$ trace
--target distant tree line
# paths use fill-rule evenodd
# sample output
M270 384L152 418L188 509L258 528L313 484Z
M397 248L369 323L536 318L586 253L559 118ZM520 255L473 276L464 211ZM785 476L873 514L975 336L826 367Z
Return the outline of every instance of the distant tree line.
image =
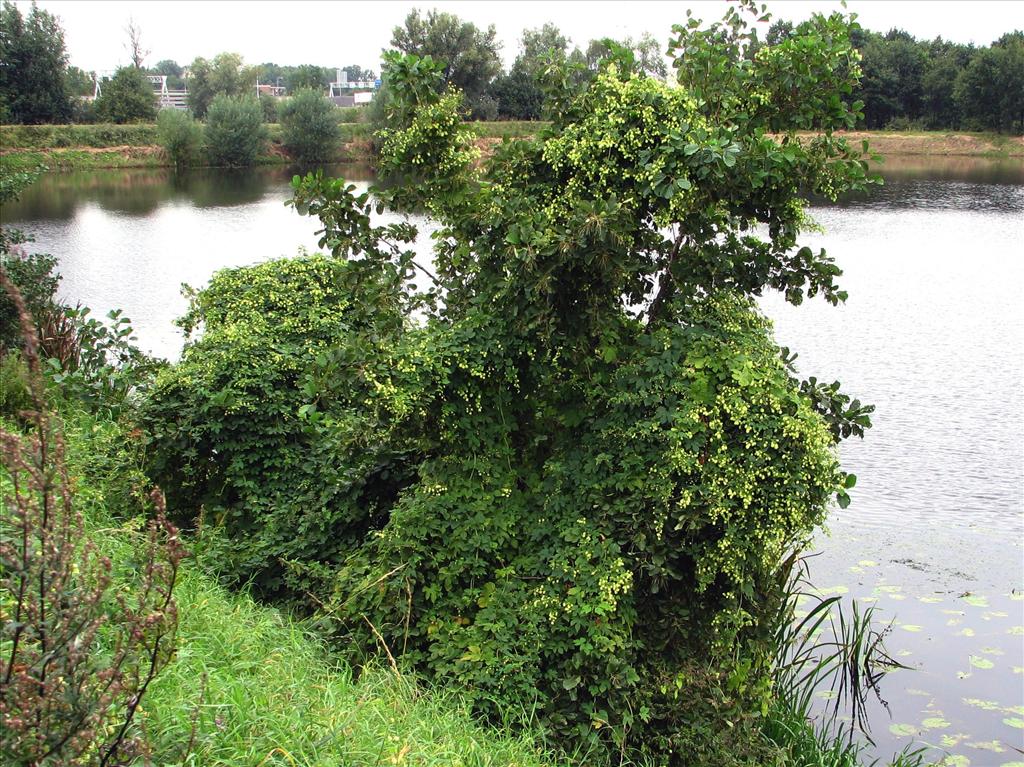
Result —
M893 29L884 34L865 30L855 31L854 42L861 55L862 79L853 97L864 102L864 128L979 130L1024 133L1024 31L1006 33L986 48L944 41L941 37L931 40L918 40L903 30ZM794 27L790 22L778 21L770 27L765 43L774 44L794 35Z
M4 0L0 8L0 122L26 123L154 120L155 107L145 74L166 75L169 89L188 88L190 111L202 120L216 95L239 97L256 94L256 83L284 87L289 94L303 90L326 91L337 70L310 64L287 66L269 62L248 67L237 53L222 52L211 59L199 57L186 67L168 59L145 69L139 29L132 21L127 29L132 62L103 87L104 97L93 104L88 101L95 89L91 75L68 63L62 27L53 15L33 5L24 17L11 0ZM1009 32L985 48L936 40L917 40L906 32L894 29L885 34L857 29L854 42L861 54L863 77L852 98L863 102L864 126L869 129L979 130L1024 133L1024 31ZM627 56L638 69L658 78L668 77L662 46L651 36L616 41L605 37L577 47L552 23L524 31L513 66L503 70L495 26L483 30L451 13L413 10L393 32L389 45L405 53L428 55L444 63L442 88L451 84L464 92L469 119L537 120L545 117L542 75L550 60L568 61L572 75L582 82L594 76L600 61L609 56ZM744 55L751 56L759 45L775 45L796 33L793 23L778 21L770 27L763 42L750 47ZM350 81L376 80L377 72L353 65L342 67ZM263 99L264 121L276 120L277 106L272 99ZM386 85L373 110L381 120L388 97Z

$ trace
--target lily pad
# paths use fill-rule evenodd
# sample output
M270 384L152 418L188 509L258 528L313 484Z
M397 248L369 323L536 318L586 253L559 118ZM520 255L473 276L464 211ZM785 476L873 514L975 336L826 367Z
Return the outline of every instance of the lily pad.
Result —
M944 748L954 748L962 741L964 740L969 736L962 734L951 735L945 734L941 736L940 745Z
M913 624L905 624L899 627L903 629L903 630L914 633L922 631L922 626Z
M923 603L929 604L933 604L940 603L943 601L941 597L927 596L919 597L919 601Z
M1001 656L1005 654L1003 650L999 648L986 646L981 649L981 653L989 655Z
M873 567L877 566L877 562L870 560L865 559L858 562L861 567Z
M1006 633L1016 636L1024 636L1024 626L1014 626L1008 629Z
M1007 749L997 740L993 740L991 741L968 742L964 745L977 749L986 750L995 753L1004 753Z
M841 585L831 587L817 590L817 594L821 596L843 595L849 593L849 587Z
M943 759L937 763L937 767L968 767L971 763L967 757L962 755L948 755Z
M923 727L927 729L944 729L951 726L950 722L941 717L931 717L923 719L922 723Z
M989 606L986 597L979 595L966 595L961 598L970 606L983 608Z
M1004 611L996 610L987 611L981 616L985 620L990 620L993 618L1003 618L1008 617L1008 613Z
M979 669L990 669L994 667L994 663L992 661L980 656L971 655L969 659L972 666Z
M961 629L957 634L958 636L971 637L975 636L975 631L968 627Z
M918 732L918 728L913 725L907 724L891 724L888 730L894 735L899 737L910 736L915 736Z
M963 703L969 706L989 711L1000 710L1001 706L997 702L971 698L962 698Z
M1024 719L1014 717L1003 718L1003 723L1009 726L1019 729L1024 729Z

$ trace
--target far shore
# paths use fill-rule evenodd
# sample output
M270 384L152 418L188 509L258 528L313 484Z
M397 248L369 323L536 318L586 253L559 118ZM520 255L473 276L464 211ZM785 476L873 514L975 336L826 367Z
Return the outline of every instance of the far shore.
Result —
M52 171L64 171L117 168L149 168L168 167L170 163L161 147L154 143L155 125L111 126L123 141L113 146L96 146L87 142L102 126L0 126L0 166L8 171L30 170L42 165ZM856 145L867 139L870 151L883 157L968 157L1024 161L1024 137L985 133L853 131L841 133ZM474 123L480 137L478 143L485 152L501 139L530 136L542 123ZM336 162L368 162L373 160L367 125L351 125L337 153ZM273 139L257 162L262 165L287 165L293 161Z

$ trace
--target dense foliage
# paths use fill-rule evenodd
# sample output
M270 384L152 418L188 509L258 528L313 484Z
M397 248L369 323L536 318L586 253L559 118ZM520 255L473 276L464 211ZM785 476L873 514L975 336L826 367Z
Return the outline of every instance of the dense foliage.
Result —
M163 109L158 113L157 122L159 142L176 168L187 167L196 163L201 155L203 144L203 127L187 112L174 109Z
M188 104L190 109L197 118L204 119L216 96L242 97L252 94L257 74L252 68L244 66L242 56L224 51L210 60L198 56L189 67L190 75L188 82Z
M220 273L196 299L185 325L205 324L205 332L161 378L144 415L159 477L181 515L202 508L204 529L218 536L225 575L312 608L346 648L369 655L385 650L438 679L465 685L484 712L528 702L552 731L595 752L645 754L674 763L722 764L759 760L754 720L771 702L772 624L783 596L786 554L806 541L834 497L845 505L853 480L839 469L833 445L870 425L867 409L832 386L797 381L751 298L769 288L795 303L816 295L840 303L839 268L824 254L799 245L806 193L834 196L867 183L863 156L834 134L860 117L850 95L860 73L845 16L815 17L791 38L743 56L753 38L743 14L734 11L707 31L696 19L673 29L678 88L646 75L633 51L615 45L592 80L574 78L570 66L551 66L546 86L556 120L534 139L508 143L481 166L460 118L461 94L440 88L445 68L430 58L389 54L390 128L380 135L382 172L397 174L374 194L392 207L423 206L439 223L431 270L416 262L411 224L373 225L370 196L314 175L296 181L295 206L321 220L321 245L332 254ZM801 143L795 133L819 130L819 138Z
M918 40L905 31L894 29L885 34L860 30L854 40L862 59L863 77L855 96L864 102L864 126L870 129L897 128L985 130L1018 133L1024 132L1024 33L1016 31L1004 35L987 47L960 44L937 38L933 40ZM786 39L794 33L793 25L780 21L772 25L766 38L769 43Z
M496 28L492 25L484 31L452 14L430 10L424 18L418 9L413 9L402 24L393 29L391 47L404 53L422 57L429 56L443 63L442 85L450 84L465 93L468 108L476 108L488 85L501 70Z
M217 95L210 104L206 115L205 138L208 157L212 165L235 166L250 166L254 164L267 138L267 132L259 102L250 96L237 96Z
M284 102L279 109L282 134L282 144L292 157L303 163L326 162L335 158L340 141L340 129L334 105L318 91L308 89L299 91Z
M119 124L138 122L151 122L155 120L157 112L157 103L152 87L141 71L133 66L119 68L113 78L103 84L100 96L95 101L95 113L98 120Z
M0 123L24 123L65 122L70 118L72 109L66 77L67 58L63 30L54 15L33 4L25 17L11 0L5 0L0 7Z

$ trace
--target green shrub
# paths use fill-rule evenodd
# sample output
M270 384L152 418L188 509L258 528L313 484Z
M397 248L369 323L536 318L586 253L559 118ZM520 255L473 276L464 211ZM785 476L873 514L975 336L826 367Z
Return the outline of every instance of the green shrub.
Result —
M0 355L0 416L10 419L17 420L20 413L31 408L31 399L28 382L28 369L20 353L16 349Z
M336 108L336 113L338 117L338 122L348 124L365 122L366 115L367 111L366 107L355 106L355 107Z
M868 427L867 410L832 387L797 380L753 299L770 289L795 304L817 294L834 304L845 300L832 259L798 244L807 223L802 190L833 196L867 184L862 154L832 132L854 125L857 109L841 100L858 77L848 18L814 16L796 36L747 60L733 56L756 38L733 10L724 22L704 31L696 20L675 30L679 88L641 75L629 51L615 50L590 82L576 83L568 70L552 73L552 122L533 139L505 143L481 167L458 93L442 89L445 65L427 58L386 53L388 97L379 168L392 177L372 191L379 203L405 210L421 205L440 223L429 270L415 263L412 225L373 226L369 194L314 174L295 181L295 206L321 220L321 244L342 262L343 304L311 278L316 295L298 296L286 280L243 273L200 299L208 330L152 399L147 423L163 475L186 513L201 506L223 534L227 574L300 601L354 654L396 654L442 684L463 684L479 710L494 715L526 700L561 741L590 751L592 763L649 757L659 763L725 765L766 763L759 719L773 703L774 618L784 597L785 557L808 540L834 498L843 504L854 481L839 469L835 443ZM317 316L338 310L328 336L301 326ZM823 133L814 143L796 139L812 125Z
M200 157L203 141L203 128L188 112L175 109L162 109L157 117L157 125L160 144L176 167L181 168L195 164Z
M96 100L94 106L97 119L118 124L140 122L151 122L155 119L157 110L156 100L152 87L141 71L133 66L119 68L112 79L103 84L100 96Z
M281 594L287 579L280 560L331 560L353 546L374 523L386 482L379 478L388 446L378 435L388 427L354 407L376 391L372 372L383 363L363 337L372 333L384 349L403 326L395 305L363 306L352 302L353 288L362 280L377 281L360 267L321 257L303 257L218 272L196 297L182 324L189 332L202 325L203 336L186 348L179 364L160 373L141 418L154 443L153 476L166 479L171 507L188 516L202 506L209 525L224 526L224 550L219 558L230 581L252 581L264 595ZM331 393L314 394L331 360L341 359L363 374L330 382ZM328 417L334 428L329 439L310 426Z
M261 96L259 100L263 115L263 122L268 125L278 122L279 118L280 99L278 97L266 96Z
M30 312L37 322L56 307L55 296L60 277L55 271L56 259L48 254L34 254L25 252L24 241L12 242L5 237L16 234L7 229L0 236L0 266L8 275L11 280L22 292ZM6 294L0 294L0 352L20 348L22 342L15 306Z
M254 164L263 147L267 134L262 118L262 109L255 98L218 95L212 101L207 112L205 134L208 154L211 164L219 166L249 166Z
M281 118L283 145L292 157L302 163L327 162L335 158L339 150L340 134L335 108L332 103L317 91L305 89L297 92L282 104L280 112Z

